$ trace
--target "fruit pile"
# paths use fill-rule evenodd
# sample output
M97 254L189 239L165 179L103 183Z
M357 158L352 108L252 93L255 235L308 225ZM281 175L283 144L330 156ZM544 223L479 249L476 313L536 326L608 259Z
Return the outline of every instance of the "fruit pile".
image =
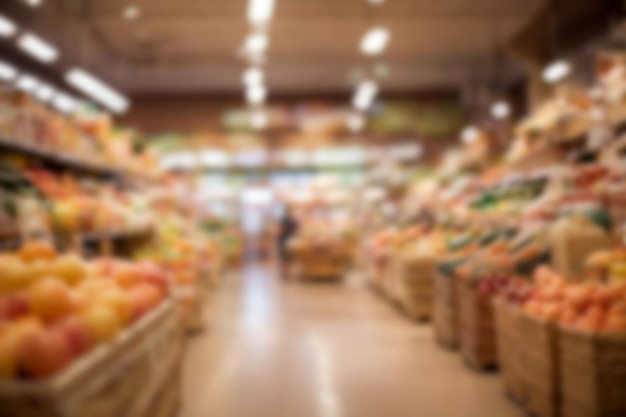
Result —
M17 253L0 255L0 378L17 378L36 379L45 378L55 374L97 345L113 340L119 332L159 305L169 292L169 284L166 274L159 268L149 262L135 263L110 259L88 262L76 256L58 254L52 246L43 242L31 242L23 245Z
M608 333L621 332L626 332L626 282L616 281L607 284L567 282L563 276L544 266L537 269L534 275L534 290L532 296L524 303L523 308L525 312L531 315L587 331Z

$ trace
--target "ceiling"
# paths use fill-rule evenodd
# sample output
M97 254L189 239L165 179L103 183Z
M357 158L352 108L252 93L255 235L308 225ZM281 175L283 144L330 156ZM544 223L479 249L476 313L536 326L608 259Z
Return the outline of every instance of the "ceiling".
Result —
M386 92L413 91L460 87L471 78L489 73L496 39L502 44L515 35L544 4L545 0L387 0L380 6L371 6L364 0L277 0L276 11L270 29L270 45L266 70L270 93L349 92L355 81L377 65L386 65L390 74L380 81ZM247 0L131 0L143 10L138 20L123 20L122 11L130 2L122 0L44 0L44 6L34 9L13 5L10 11L24 26L32 28L60 47L63 67L78 65L90 70L127 94L197 92L232 93L242 91L241 74L246 65L237 53L250 29L245 19ZM373 24L385 26L391 30L391 42L383 55L375 60L362 58L358 48L361 37ZM4 0L16 4L22 0Z

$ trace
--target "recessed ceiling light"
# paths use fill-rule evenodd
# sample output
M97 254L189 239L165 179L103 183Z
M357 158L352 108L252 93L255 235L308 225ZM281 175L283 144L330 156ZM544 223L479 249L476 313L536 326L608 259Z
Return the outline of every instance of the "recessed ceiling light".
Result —
M559 60L549 64L544 70L542 74L543 80L548 83L555 83L566 77L571 71L571 66L567 61L563 60Z
M58 53L57 49L39 37L31 33L25 33L18 39L18 46L25 52L34 58L45 63L50 63L54 61L58 58Z
M377 55L383 52L389 40L390 36L389 32L386 28L378 27L370 30L366 33L362 39L360 47L363 54L368 55Z
M133 20L139 17L141 13L141 9L136 5L129 5L124 8L123 13L123 17L128 20Z
M243 82L246 86L250 86L262 84L264 76L262 71L258 68L248 68L244 73L243 78Z
M0 62L0 79L4 80L5 81L9 81L13 80L17 76L18 72L16 68L8 63L1 61Z
M103 106L116 113L123 113L127 111L129 107L129 102L127 98L117 91L89 73L80 69L72 69L66 75L66 81L70 84L92 98Z
M17 79L16 84L16 88L21 91L26 92L32 92L36 89L39 84L39 80L33 76L28 74L23 74Z
M269 44L269 39L265 34L261 33L252 33L247 37L245 44L245 50L250 53L260 53L264 51L268 48Z
M262 104L265 100L267 95L267 91L263 85L255 85L249 86L246 90L246 101L251 105L257 105Z
M274 8L274 0L249 0L247 15L248 20L250 24L257 25L261 25L267 23L271 18L273 14Z
M383 0L368 0L369 3L377 5L381 4L385 1Z
M499 119L503 119L507 118L510 114L511 110L509 104L505 101L499 101L495 103L494 103L491 108L491 113L494 118Z
M375 97L378 92L378 87L376 83L370 80L367 80L360 83L355 94L353 98L353 106L359 110L363 111L367 110L372 103Z
M17 26L12 20L7 17L3 15L0 15L0 36L5 37L9 37L13 36L16 32L17 30Z

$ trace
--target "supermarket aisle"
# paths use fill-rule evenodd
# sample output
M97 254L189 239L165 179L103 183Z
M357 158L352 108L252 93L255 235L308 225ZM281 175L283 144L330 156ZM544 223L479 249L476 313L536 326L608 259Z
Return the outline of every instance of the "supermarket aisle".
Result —
M186 362L183 417L316 417L478 417L491 416L506 417L523 415L505 397L496 374L478 375L467 369L458 356L441 349L434 343L429 325L413 325L356 283L344 285L282 283L271 268L247 267L241 277L234 277L226 282L207 315L212 330L191 341Z

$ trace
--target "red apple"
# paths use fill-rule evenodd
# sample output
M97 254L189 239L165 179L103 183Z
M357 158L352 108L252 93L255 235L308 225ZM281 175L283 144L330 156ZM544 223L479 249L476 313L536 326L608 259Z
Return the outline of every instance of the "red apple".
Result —
M149 284L142 283L134 287L130 290L129 295L133 309L133 320L136 320L158 305L163 296L160 290Z
M168 292L169 287L167 275L165 271L152 262L148 261L145 261L139 264L142 276L142 281L157 286L162 292L165 296Z
M54 328L61 334L64 336L70 347L74 356L77 357L90 350L94 343L93 338L89 330L83 322L76 316L68 316L56 324Z
M21 293L14 293L6 296L0 299L0 318L11 320L27 315L30 311L30 307L28 299L25 293L19 292Z
M43 378L48 377L58 372L67 366L72 360L72 351L70 345L61 332L54 329L42 329L41 331L30 334L21 341L19 349L19 360L20 368L24 371L27 376L35 378Z

